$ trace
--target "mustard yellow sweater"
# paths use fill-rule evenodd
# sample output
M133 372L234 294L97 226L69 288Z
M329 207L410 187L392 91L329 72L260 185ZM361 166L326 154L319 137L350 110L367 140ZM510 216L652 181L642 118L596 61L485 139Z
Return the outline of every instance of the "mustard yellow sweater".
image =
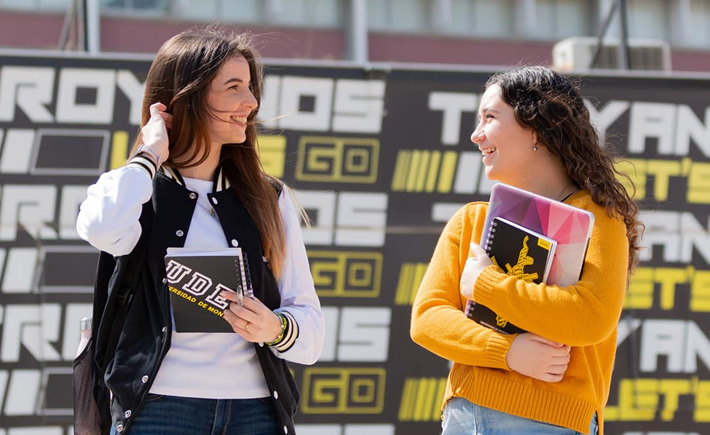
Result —
M598 412L601 435L603 431L603 410L608 398L616 347L617 326L621 311L627 282L628 243L624 221L609 217L604 209L594 203L588 193L580 191L565 202L594 213L595 223L581 278L576 285L566 287L529 283L504 274L493 265L485 269L476 281L474 295L476 301L488 307L517 326L551 340L572 346L570 363L562 381L555 383L547 383L520 374L509 369L506 363L506 356L515 335L504 335L482 326L467 318L463 311L467 301L460 295L459 282L468 254L470 240L479 243L487 210L487 203L472 203L463 207L450 219L442 233L414 302L411 323L411 336L414 341L434 353L455 363L449 374L443 407L451 397L463 397L479 405L527 418L562 426L584 433L588 430L593 413Z

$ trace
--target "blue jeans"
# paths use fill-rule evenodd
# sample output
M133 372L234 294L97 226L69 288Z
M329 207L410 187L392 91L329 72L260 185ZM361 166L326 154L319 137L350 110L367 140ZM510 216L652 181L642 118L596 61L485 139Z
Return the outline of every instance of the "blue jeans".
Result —
M477 405L463 398L457 397L449 400L444 408L442 427L442 435L596 435L598 431L596 413L590 422L589 432L582 434L571 429L516 416Z
M227 399L223 400L190 398L149 394L140 410L128 427L128 435L181 435L185 434L204 435L273 435L280 434L276 413L269 398L249 399ZM118 435L116 429L112 426L111 435Z

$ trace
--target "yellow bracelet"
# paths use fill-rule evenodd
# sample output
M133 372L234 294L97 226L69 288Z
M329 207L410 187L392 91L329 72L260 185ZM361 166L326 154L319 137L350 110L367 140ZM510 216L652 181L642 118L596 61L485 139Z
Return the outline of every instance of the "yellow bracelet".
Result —
M279 312L275 312L275 313L281 320L281 331L280 333L273 341L264 343L267 344L265 345L272 346L277 345L283 340L285 331L286 331L287 327L287 323L288 321L284 315Z

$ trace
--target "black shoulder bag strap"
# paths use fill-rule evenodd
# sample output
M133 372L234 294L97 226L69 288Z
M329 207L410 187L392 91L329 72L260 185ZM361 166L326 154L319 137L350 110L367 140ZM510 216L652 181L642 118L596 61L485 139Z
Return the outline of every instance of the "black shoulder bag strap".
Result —
M141 266L145 261L148 251L154 211L151 200L143 205L140 220L142 232L138 242L130 254L117 258L106 252L100 252L96 273L92 314L92 336L86 349L91 352L90 359L92 392L93 400L81 399L84 409L78 419L82 423L82 427L78 433L93 435L108 435L111 426L110 403L110 394L104 382L103 376L108 363L112 358L122 330L129 301L136 289L141 275ZM121 285L112 293L108 292L114 279L120 279ZM123 261L127 262L125 271L121 277L115 273ZM79 394L85 397L85 393ZM77 418L75 414L75 426Z
M94 318L92 326L94 336L96 340L96 362L102 373L113 356L114 351L120 337L129 303L138 285L147 256L151 234L154 213L152 201L144 203L140 219L142 233L136 245L130 254L115 258L108 253L102 252L99 261L96 286L94 297ZM109 294L109 288L115 289ZM120 282L117 286L116 280Z

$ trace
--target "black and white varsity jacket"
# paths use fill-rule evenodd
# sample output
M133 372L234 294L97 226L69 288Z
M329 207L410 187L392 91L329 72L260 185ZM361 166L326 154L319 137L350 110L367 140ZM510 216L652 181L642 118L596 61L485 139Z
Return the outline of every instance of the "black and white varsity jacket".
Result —
M111 420L118 432L129 433L132 419L140 409L162 362L170 347L171 325L169 294L165 278L164 258L167 247L183 247L196 203L196 196L187 189L176 171L165 170L157 173L153 181L153 199L144 205L140 221L143 228L141 239L130 254L116 258L102 251L96 281L96 295L104 294L105 305L100 297L95 297L93 331L96 367L103 371L103 379L111 394L110 405ZM230 189L215 188L209 198L219 218L226 238L231 247L238 245L247 253L255 296L271 309L279 308L281 300L276 281L264 257L258 230L245 208ZM293 420L300 398L298 389L285 361L277 357L265 344L254 344L283 433L287 435L295 434ZM287 333L297 333L298 325L289 322ZM226 179L220 174L214 183L226 183Z

